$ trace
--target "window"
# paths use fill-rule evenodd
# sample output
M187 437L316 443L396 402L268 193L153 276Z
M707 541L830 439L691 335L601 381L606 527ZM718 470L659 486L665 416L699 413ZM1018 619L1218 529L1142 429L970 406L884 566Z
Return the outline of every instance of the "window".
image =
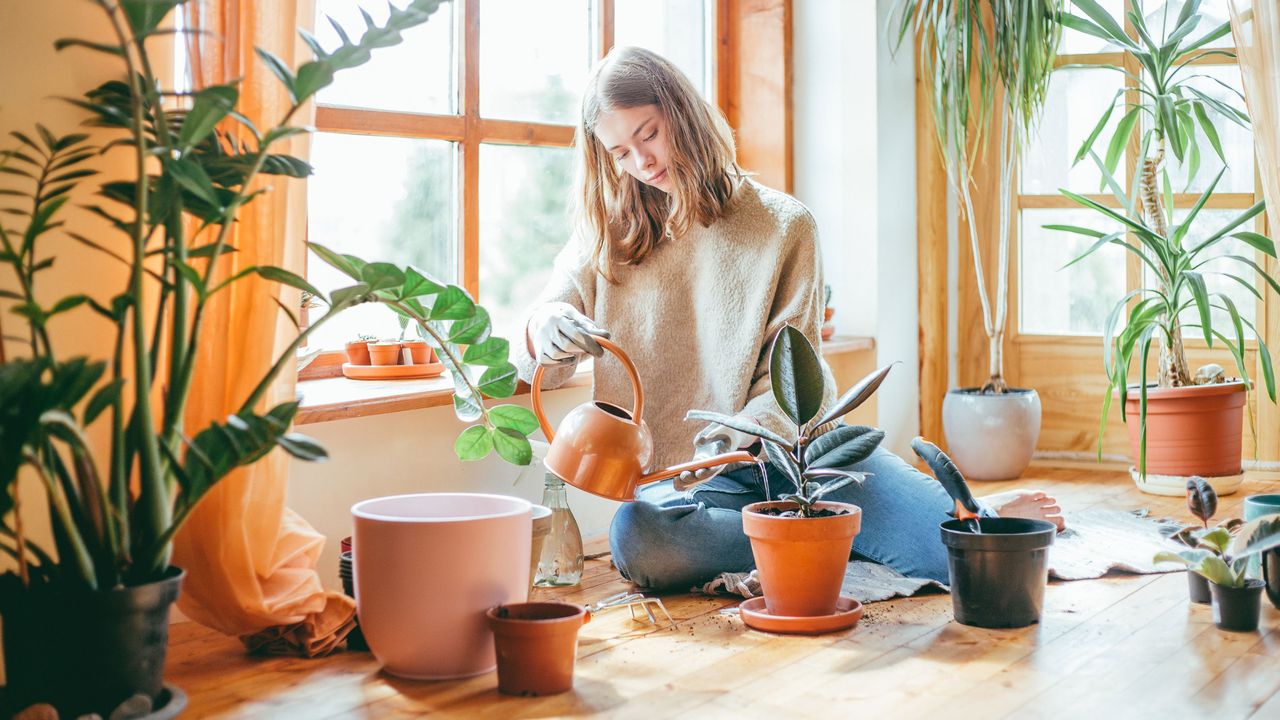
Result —
M1018 266L1018 331L1023 335L1101 335L1111 308L1128 290L1148 282L1137 260L1118 247L1108 247L1069 269L1059 270L1088 246L1081 237L1042 229L1045 224L1072 224L1104 230L1101 214L1084 209L1057 191L1062 187L1114 206L1110 193L1100 188L1101 174L1088 158L1072 168L1074 155L1115 94L1123 89L1134 103L1136 81L1104 65L1121 65L1123 57L1116 47L1090 35L1069 31L1064 34L1059 68L1054 74L1041 124L1025 155L1020 174ZM1200 233L1207 233L1256 201L1252 134L1234 123L1215 117L1228 167L1201 217ZM1169 151L1166 165L1174 191L1174 218L1177 223L1224 165L1207 144L1199 154L1200 169L1189 185L1187 168L1178 164ZM1194 87L1243 109L1240 75L1232 57L1212 56L1196 61ZM1175 21L1183 1L1102 0L1101 5L1116 18L1121 10L1140 6L1150 27L1157 31ZM1251 321L1257 316L1257 298L1225 276L1207 276L1211 291L1223 291L1234 300L1242 316ZM1206 0L1200 10L1205 16L1193 34L1204 35L1228 20L1227 0ZM1126 157L1116 175L1126 192L1135 173L1136 158ZM1214 246L1219 254L1255 254L1245 243L1233 240ZM1109 138L1123 114L1117 109L1101 137ZM1205 48L1229 48L1233 42L1229 34ZM1194 308L1186 318L1195 323ZM1194 342L1195 330L1185 339Z
M508 337L519 332L518 320L546 282L554 256L569 237L573 167L572 144L578 104L591 65L614 43L652 48L674 61L707 96L712 97L714 0L455 0L442 6L425 25L405 33L402 45L377 51L369 64L342 75L319 95L311 160L317 173L309 182L308 233L315 242L363 257L413 265L464 287L491 311L497 333ZM347 311L312 335L313 344L334 350L360 333L392 338L401 332L395 315L382 306L368 306ZM317 36L324 45L337 44L337 34L323 18L330 15L345 28L362 28L361 8L381 23L386 17L385 0L317 0ZM309 280L327 292L350 282L321 262L308 265Z

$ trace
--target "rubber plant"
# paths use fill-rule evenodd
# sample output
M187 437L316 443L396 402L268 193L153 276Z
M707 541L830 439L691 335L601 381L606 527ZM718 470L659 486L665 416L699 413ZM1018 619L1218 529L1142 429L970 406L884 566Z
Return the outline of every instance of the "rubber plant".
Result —
M960 199L968 230L984 330L988 340L989 377L980 392L1002 394L1009 389L1003 374L1003 345L1008 306L1009 244L1013 229L1011 212L1016 170L1045 103L1050 75L1055 66L1061 31L1058 20L1064 0L902 0L889 19L896 17L896 48L913 32L919 41L918 72L926 85L935 132L948 179ZM994 313L985 278L987 271L974 217L971 189L973 167L987 137L999 143L999 215Z
M350 276L352 284L325 294L302 277L280 267L254 265L229 274L224 259L234 250L227 240L240 210L264 191L254 185L261 175L303 179L313 170L305 161L272 150L284 139L307 131L294 117L340 71L366 63L372 50L397 44L403 31L426 22L442 0L416 0L390 10L381 26L365 13L366 27L356 40L338 27L341 44L327 51L309 33L301 33L315 56L295 69L262 48L257 54L288 92L291 107L271 127L258 128L236 110L239 80L184 93L163 89L150 60L146 40L169 32L164 21L184 0L96 0L115 30L113 39L59 39L57 49L92 53L120 66L121 76L70 99L109 140L95 146L87 134L58 135L39 125L34 134L14 132L14 147L2 154L4 216L0 226L0 261L12 268L18 289L2 291L28 326L24 334L5 338L27 344L26 357L0 365L0 549L16 559L21 587L52 583L95 591L151 583L167 574L173 537L204 494L236 468L252 464L277 448L303 460L324 460L327 452L313 440L289 431L299 403L260 407L268 389L311 334L339 313L361 303L382 303L419 326L454 380L456 414L470 426L461 433L456 452L468 460L495 450L507 461L526 465L532 456L527 436L538 425L530 412L515 405L486 406L482 399L510 397L516 388L516 369L507 359L508 341L491 335L490 316L461 289L411 267L369 261L312 244L312 251ZM301 290L325 306L265 373L234 414L201 429L184 426L184 413L201 344L212 341L204 321L210 302L253 274L278 285L276 294ZM38 300L37 283L54 261L40 243L62 234L128 269L128 284L106 301L78 293L46 305ZM101 183L94 203L73 210L108 220L118 237L86 237L64 225L71 189L93 177L88 160L121 145L132 153L136 176L130 181ZM50 320L85 305L116 329L108 359L57 356L49 335ZM57 557L25 535L15 493L18 474L29 468L47 490ZM86 438L86 427L106 422L111 438L104 462ZM272 299L297 325L296 303Z
M1069 267L1109 245L1120 246L1140 260L1149 282L1118 299L1104 325L1103 348L1108 383L1100 421L1104 430L1114 393L1118 394L1123 419L1130 363L1137 357L1140 367L1140 473L1146 474L1146 428L1149 354L1153 344L1158 344L1157 387L1166 388L1193 385L1183 345L1183 327L1198 329L1210 349L1219 340L1230 353L1248 392L1251 384L1245 358L1245 327L1256 336L1260 368L1269 398L1276 401L1274 370L1270 351L1252 323L1241 316L1233 300L1225 293L1209 291L1204 277L1218 274L1238 283L1261 301L1260 285L1245 278L1254 274L1279 295L1280 285L1250 256L1217 253L1217 246L1230 236L1271 257L1277 257L1273 240L1239 227L1264 211L1261 200L1235 216L1197 243L1187 244L1188 237L1226 169L1221 170L1178 224L1172 219L1174 189L1166 166L1167 148L1187 168L1189 185L1199 170L1203 142L1225 163L1226 159L1214 118L1250 127L1245 112L1194 87L1193 79L1208 77L1194 72L1196 60L1211 56L1235 57L1230 51L1203 48L1230 32L1229 22L1192 37L1201 20L1201 0L1186 0L1179 14L1154 34L1141 12L1126 12L1132 35L1094 0L1071 0L1084 15L1062 14L1063 26L1112 42L1143 70L1137 77L1121 67L1112 67L1138 83L1137 102L1124 101L1125 90L1119 90L1077 152L1075 162L1090 158L1100 170L1103 185L1114 196L1118 209L1065 189L1061 193L1116 225L1116 231L1053 223L1044 227L1088 237L1092 244L1065 267ZM1114 175L1135 131L1140 133L1137 169L1127 195ZM1120 108L1124 112L1106 144L1105 158L1096 151L1112 116ZM1213 323L1212 311L1222 311L1231 322L1225 331ZM1234 271L1222 271L1205 265L1220 259L1230 263ZM1198 322L1185 323L1181 313L1194 308ZM1099 431L1098 453L1102 451L1103 430Z
M1195 547L1175 552L1163 551L1154 555L1153 562L1172 562L1181 564L1212 582L1225 587L1240 588L1245 586L1247 566L1250 558L1280 546L1280 517L1265 516L1245 523L1234 534L1225 527L1219 527L1204 533L1198 537Z
M686 419L719 423L760 438L763 456L795 486L795 492L783 494L779 499L794 502L797 517L812 517L816 514L815 504L826 495L847 485L864 479L864 475L846 468L869 457L883 439L884 431L868 426L841 425L828 429L829 424L861 405L876 392L893 366L886 366L868 375L842 395L828 411L822 412L825 389L825 379L820 360L811 343L798 329L787 324L774 336L769 353L770 381L773 394L781 410L795 426L795 434L787 438L744 418L707 411L690 411Z

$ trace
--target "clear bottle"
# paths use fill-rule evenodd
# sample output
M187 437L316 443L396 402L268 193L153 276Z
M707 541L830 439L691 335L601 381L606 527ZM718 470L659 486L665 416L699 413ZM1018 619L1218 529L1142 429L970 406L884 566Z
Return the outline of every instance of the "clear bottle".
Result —
M580 582L584 566L583 542L578 524L569 507L564 481L548 471L545 476L545 483L542 504L551 510L551 528L542 550L533 584L540 587L559 587L576 585Z

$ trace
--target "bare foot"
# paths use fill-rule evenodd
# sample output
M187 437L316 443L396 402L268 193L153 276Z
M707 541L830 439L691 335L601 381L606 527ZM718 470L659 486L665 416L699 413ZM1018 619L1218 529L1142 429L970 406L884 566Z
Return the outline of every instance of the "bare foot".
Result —
M1060 507L1055 499L1040 491L1024 490L1013 490L986 496L980 499L990 507L1001 517L1011 517L1046 520L1055 524L1060 533L1065 527L1065 522L1062 516Z

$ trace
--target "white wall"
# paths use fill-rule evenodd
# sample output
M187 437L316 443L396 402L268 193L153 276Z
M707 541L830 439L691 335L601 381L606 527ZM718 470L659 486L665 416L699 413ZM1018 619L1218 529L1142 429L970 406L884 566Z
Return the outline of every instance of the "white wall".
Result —
M899 454L909 454L909 442L918 432L918 336L915 197L914 81L913 56L908 46L897 57L891 55L885 32L885 17L894 0L796 0L793 7L795 193L815 214L822 239L826 281L832 285L837 333L875 336L879 364L901 362L878 392L878 424L887 432L886 445Z

